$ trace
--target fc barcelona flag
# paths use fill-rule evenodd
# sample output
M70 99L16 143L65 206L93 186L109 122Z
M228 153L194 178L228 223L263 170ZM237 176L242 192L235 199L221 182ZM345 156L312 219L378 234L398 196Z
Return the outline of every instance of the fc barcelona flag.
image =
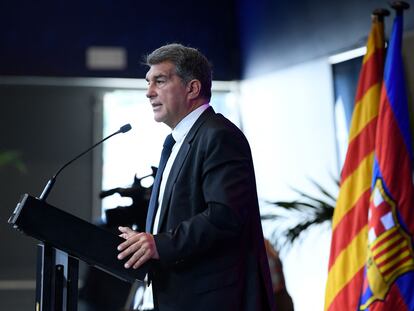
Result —
M367 136L370 141L360 142L357 148L351 134L347 157L341 177L341 187L333 222L333 233L329 271L325 302L325 310L367 310L372 311L399 310L414 310L414 256L413 247L414 225L414 200L411 141L408 109L401 52L403 24L402 10L398 10L394 23L386 60L377 116L375 120L375 134ZM372 163L372 171L361 169L364 160ZM354 117L358 112L357 108L354 113L352 127L367 129L367 125L354 125ZM374 139L374 152L370 153L371 140ZM366 190L366 184L369 179L370 185ZM358 148L365 150L365 154L358 150ZM367 155L361 158L360 154Z
M413 248L414 226L414 196L412 162L412 153L408 104L405 86L403 64L401 52L402 43L403 21L402 9L399 9L395 18L389 46L387 52L377 125L375 148L375 153L368 218L368 241L367 256L364 270L363 285L359 305L359 310L414 310L414 253Z

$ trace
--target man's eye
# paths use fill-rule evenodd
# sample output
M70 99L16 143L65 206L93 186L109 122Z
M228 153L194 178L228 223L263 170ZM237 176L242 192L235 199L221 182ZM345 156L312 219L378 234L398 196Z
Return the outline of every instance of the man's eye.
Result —
M158 79L157 78L156 83L159 84L165 83L165 80L163 79Z

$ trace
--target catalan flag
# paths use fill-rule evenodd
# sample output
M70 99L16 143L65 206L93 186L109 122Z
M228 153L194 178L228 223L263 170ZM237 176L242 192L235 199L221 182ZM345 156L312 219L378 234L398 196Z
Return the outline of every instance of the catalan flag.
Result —
M405 86L403 64L401 52L403 27L403 12L400 7L397 12L394 22L386 59L377 125L374 162L372 181L372 193L370 201L367 226L368 232L367 255L364 271L359 310L399 311L414 310L414 253L413 248L414 226L414 198L412 156L408 103Z
M363 282L367 253L368 221L368 210L370 202L372 173L374 160L375 140L385 56L384 27L382 16L373 15L372 25L367 44L367 51L363 59L359 80L351 124L348 149L341 175L341 186L333 218L333 228L327 285L325 299L325 310L332 311L343 311L357 310Z

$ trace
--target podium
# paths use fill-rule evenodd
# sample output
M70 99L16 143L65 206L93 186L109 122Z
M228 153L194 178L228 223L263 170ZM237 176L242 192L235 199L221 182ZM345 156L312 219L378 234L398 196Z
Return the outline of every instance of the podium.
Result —
M36 290L36 311L76 311L78 295L78 273L79 259L123 280L132 283L136 281L143 281L148 269L148 263L137 269L124 269L124 262L117 259L118 252L116 247L125 240L115 234L61 210L35 197L25 194L17 205L8 222L16 229L42 242L38 247Z

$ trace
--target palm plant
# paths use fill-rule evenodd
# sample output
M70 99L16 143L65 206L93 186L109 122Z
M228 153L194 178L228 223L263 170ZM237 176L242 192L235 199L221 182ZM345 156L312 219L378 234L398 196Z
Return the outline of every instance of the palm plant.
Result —
M22 173L26 173L26 167L23 162L21 158L21 153L17 151L0 151L0 168L8 166L12 166Z
M284 201L268 202L269 204L274 205L277 209L267 214L262 215L262 220L270 220L277 221L279 229L272 234L271 239L273 244L278 245L278 249L292 246L294 242L300 240L304 232L313 226L332 221L333 214L337 196L332 194L316 182L312 181L318 191L316 195L312 195L296 189L292 189L299 195L300 198L292 201ZM335 180L335 184L339 187L339 182Z

